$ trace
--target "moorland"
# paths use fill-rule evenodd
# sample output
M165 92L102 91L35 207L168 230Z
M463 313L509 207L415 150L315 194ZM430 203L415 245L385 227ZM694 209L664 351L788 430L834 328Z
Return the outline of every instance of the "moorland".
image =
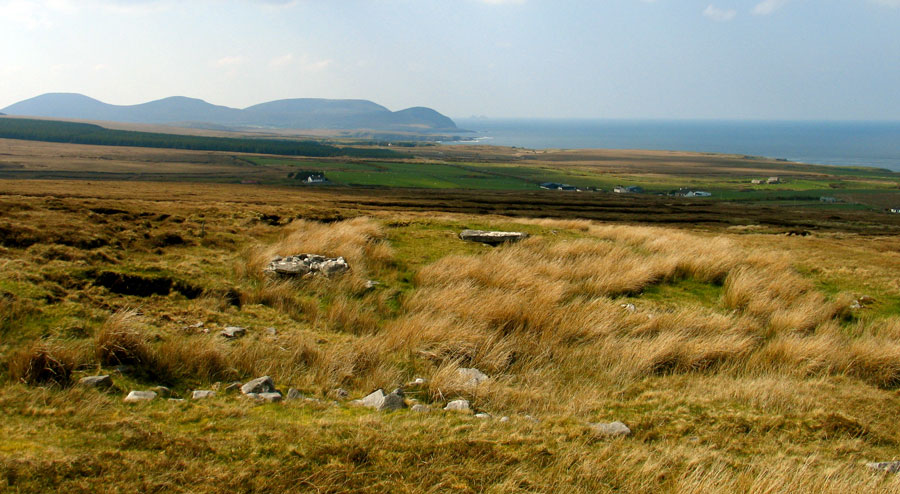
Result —
M898 198L898 176L885 170L815 166L754 157L675 152L546 150L418 145L409 149L366 142L352 146L403 153L389 158L317 157L4 140L0 140L0 432L0 486L14 492L728 492L900 492L900 480L865 464L898 459L900 388L900 216L884 212ZM339 276L280 280L262 272L271 258L302 253L344 257L351 270ZM270 404L227 392L228 385L270 375L280 390L296 389L303 398ZM351 404L375 390L404 387L406 405L426 405L430 412L378 411ZM521 231L531 235L525 241L493 247L459 240L462 229ZM174 400L124 403L127 392L165 386ZM324 172L330 185L304 185L287 175L299 170ZM111 375L113 386L102 391L77 384L90 375ZM614 438L591 424L623 422L632 433ZM665 195L681 187L712 191L708 199ZM567 182L586 191L540 190L538 183ZM442 410L456 398L470 401L468 413ZM477 368L489 378L473 384L460 369ZM643 186L644 194L614 194L611 186ZM220 335L228 325L247 329L240 339ZM192 400L192 390L217 390L212 398ZM750 184L777 175L779 184Z

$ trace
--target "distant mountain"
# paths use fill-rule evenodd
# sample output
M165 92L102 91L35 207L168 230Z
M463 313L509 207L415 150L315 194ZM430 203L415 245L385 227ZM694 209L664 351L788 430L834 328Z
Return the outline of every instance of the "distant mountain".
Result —
M260 104L244 109L213 105L202 100L183 97L171 97L142 104L125 106L111 105L80 94L68 93L49 93L14 104L1 110L6 114L26 116L157 124L186 124L195 127L228 128L333 129L368 129L382 131L421 132L452 132L460 130L451 119L430 108L415 107L393 112L382 106L367 100L337 100L304 98L279 100Z

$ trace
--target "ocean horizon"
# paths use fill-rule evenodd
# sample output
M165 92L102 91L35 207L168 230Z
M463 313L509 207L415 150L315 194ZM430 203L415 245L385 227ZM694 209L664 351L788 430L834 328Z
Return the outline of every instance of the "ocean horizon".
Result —
M825 165L874 167L900 172L900 121L748 121L726 120L621 120L599 119L506 119L455 118L458 127L474 132L462 136L473 140L457 144L482 144L540 149L572 149L587 148L610 149L638 149L707 152L748 155Z

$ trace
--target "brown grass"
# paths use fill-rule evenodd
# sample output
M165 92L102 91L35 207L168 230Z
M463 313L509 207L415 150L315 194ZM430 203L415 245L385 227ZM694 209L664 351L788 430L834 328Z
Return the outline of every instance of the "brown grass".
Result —
M79 361L79 357L73 349L57 344L45 342L37 342L29 346L21 349L10 356L8 362L10 376L13 380L37 386L50 386L67 387L72 383L72 374Z

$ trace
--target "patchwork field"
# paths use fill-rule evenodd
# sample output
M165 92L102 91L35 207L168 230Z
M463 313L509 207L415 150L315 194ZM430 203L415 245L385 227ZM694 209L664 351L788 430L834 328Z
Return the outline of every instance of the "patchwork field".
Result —
M724 203L525 192L432 191L148 182L0 180L0 487L13 492L723 492L900 492L898 477L866 468L867 462L896 460L900 430L894 414L900 404L900 252L894 215ZM268 277L261 271L272 257L301 253L343 256L352 268L347 274L290 281ZM292 387L308 398L266 404L225 391L229 384L268 375L284 393ZM405 387L406 403L427 405L431 412L380 412L349 403L381 387L386 393L418 378L425 382ZM525 231L532 236L523 242L495 247L461 241L456 234L467 228ZM165 386L181 401L122 402L126 392ZM110 374L115 387L100 391L76 385L81 376ZM619 421L632 431L626 437L609 437L590 424ZM216 154L188 153L177 156L210 156L196 167L244 168ZM458 369L477 368L490 378L473 385ZM246 327L247 336L230 340L218 334L227 326ZM456 398L470 401L471 413L441 410ZM42 152L69 158L85 150L47 146ZM216 397L191 401L191 390L214 390ZM100 168L102 158L85 160Z

